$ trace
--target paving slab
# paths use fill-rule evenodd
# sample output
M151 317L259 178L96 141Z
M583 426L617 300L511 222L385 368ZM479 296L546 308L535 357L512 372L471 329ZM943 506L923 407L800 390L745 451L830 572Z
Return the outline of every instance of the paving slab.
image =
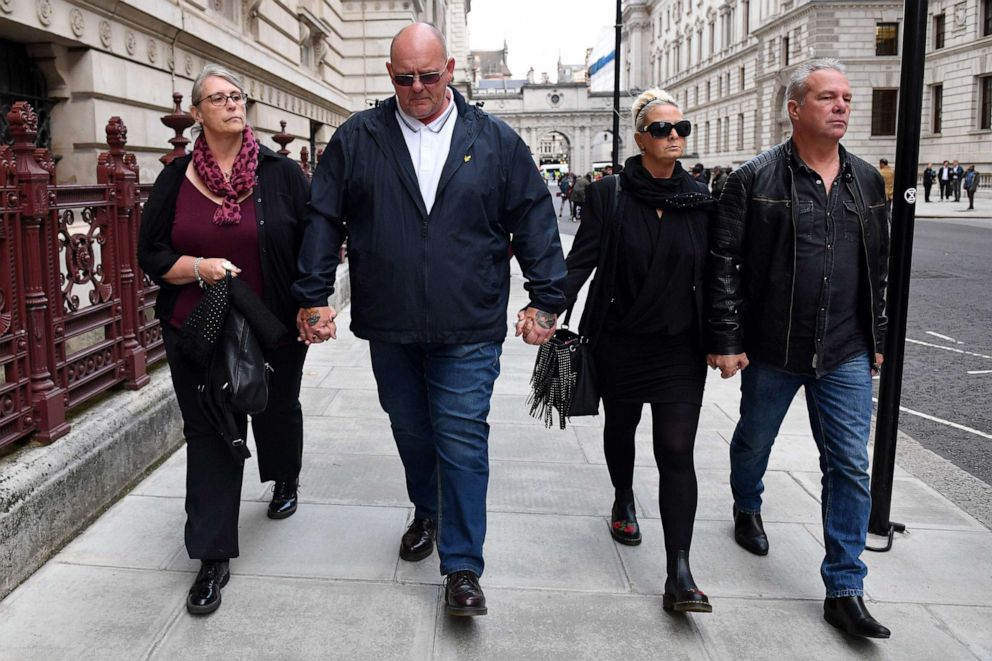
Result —
M822 600L784 600L762 601L737 599L721 601L710 617L694 618L694 624L698 627L710 658L763 661L770 659L800 659L814 661L832 661L839 659L897 660L914 659L972 659L969 649L939 627L931 615L921 606L867 602L870 612L893 631L893 638L886 640L870 640L851 637L826 624L822 618Z
M408 515L404 508L331 506L311 503L300 506L296 514L287 519L275 521L266 518L266 503L243 503L239 528L241 556L231 563L232 574L266 576L303 577L390 581L394 576L397 559L396 547ZM196 571L199 564L180 555L173 560L170 569L182 571Z
M915 477L896 477L893 481L893 488L890 515L890 520L905 524L911 529L929 529L987 531L981 523L961 510L950 501ZM821 494L820 472L794 472L790 474L806 488L810 494L819 502Z
M304 413L308 415L312 414L329 416L350 417L362 420L379 420L388 422L388 415L381 409L376 391L362 390L342 390L324 410L308 410L304 405Z
M152 659L170 661L178 659L311 660L403 660L431 658L439 591L434 587L234 576L223 593L223 607L208 618L179 617L155 650Z
M186 519L183 499L129 495L114 505L79 537L66 547L58 556L59 562L141 569L165 569L178 552L184 548L184 526Z
M870 570L865 583L866 591L874 600L928 604L992 606L992 532L918 529L907 535L897 535L892 550L886 553L865 553L862 557Z
M819 503L788 473L780 471L768 471L764 477L765 490L763 495L762 514L763 521L800 522L820 524L821 512ZM733 500L729 484L729 470L701 469L697 471L698 495L697 520L731 520ZM639 516L657 519L660 515L658 503L659 493L659 477L657 468L639 467L634 471L634 489L637 500Z
M476 620L441 618L436 658L442 661L471 660L571 661L576 660L601 661L605 659L700 659L706 656L690 617L670 615L663 611L660 598L628 595L622 596L558 592L491 589L488 593L490 615Z
M493 512L517 512L601 516L609 514L613 498L613 489L607 472L604 467L582 464L513 462L491 462L488 498L488 511Z
M937 619L944 629L968 647L969 651L980 659L992 659L992 608L987 607L934 605L926 607Z
M330 388L354 390L369 390L376 391L377 387L373 372L366 366L349 366L335 365L335 366L327 368L319 385L324 388Z
M300 396L300 402L304 415L323 415L340 392L336 389L320 387L301 387Z
M392 455L398 456L388 419L384 417L377 417L373 419L343 416L328 416L304 415L304 455L315 453Z
M0 603L0 659L15 661L69 661L143 658L169 623L183 607L191 576L185 573L94 567L49 562Z
M349 505L387 506L404 508L410 506L402 463L398 456L358 455L340 455L314 454L306 457L300 478L301 487L299 494L301 503L327 503Z
M528 425L496 424L491 425L489 439L489 455L491 460L575 463L585 463L586 459L577 436L577 429L586 429L569 426L564 430L555 429L546 429L540 426Z

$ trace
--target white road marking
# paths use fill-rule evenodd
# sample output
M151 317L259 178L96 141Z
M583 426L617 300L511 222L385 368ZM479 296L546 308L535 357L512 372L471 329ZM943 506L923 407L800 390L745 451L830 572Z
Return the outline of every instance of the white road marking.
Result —
M925 331L926 334L951 342L958 344L964 344L964 342L958 341L951 337L944 335L931 331Z
M992 355L982 354L945 346L907 338L906 342L953 352L992 360Z
M966 374L973 375L988 374L992 374L992 370L969 370Z
M945 420L901 406L900 411L960 430L964 431L992 440L992 434L980 431L960 424ZM873 402L878 403L878 399L873 397Z

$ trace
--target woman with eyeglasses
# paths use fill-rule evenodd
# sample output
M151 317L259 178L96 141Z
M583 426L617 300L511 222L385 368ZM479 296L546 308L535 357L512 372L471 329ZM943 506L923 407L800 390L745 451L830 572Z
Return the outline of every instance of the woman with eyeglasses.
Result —
M221 603L221 589L229 579L229 559L239 556L238 523L244 460L235 455L201 408L197 387L204 382L203 369L195 364L191 343L185 342L199 313L192 315L205 291L230 275L248 285L259 301L285 326L286 334L278 347L264 354L271 369L267 410L251 417L261 481L275 481L268 517L282 520L295 512L302 455L303 420L299 397L306 345L295 341L295 322L298 310L289 288L298 277L297 264L309 185L299 165L260 145L246 119L247 96L240 77L219 65L207 65L193 83L190 112L201 130L190 155L173 160L159 175L144 209L137 253L142 269L161 287L156 301L168 362L183 420L187 459L185 544L190 558L201 560L201 567L185 602L190 613L203 614L215 611ZM244 439L248 420L241 414L234 419Z
M695 586L688 562L697 501L693 452L706 374L705 357L701 340L703 267L707 252L707 226L714 201L704 184L693 179L680 163L692 127L671 95L657 88L642 93L631 106L638 154L626 160L622 174L592 184L588 189L582 222L567 260L566 306L572 307L585 280L596 270L583 311L579 333L589 338L597 385L604 407L604 452L615 494L609 531L616 542L630 546L641 544L642 537L636 516L633 482L636 432L644 404L651 404L653 449L660 476L659 502L668 568L663 603L664 609L685 612L712 612L707 596Z

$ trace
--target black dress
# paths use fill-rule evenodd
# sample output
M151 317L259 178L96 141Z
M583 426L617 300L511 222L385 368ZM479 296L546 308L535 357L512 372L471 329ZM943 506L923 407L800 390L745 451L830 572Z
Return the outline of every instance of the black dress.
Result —
M603 333L594 350L602 397L609 400L649 403L679 403L701 404L706 372L695 307L694 274L697 260L705 259L705 246L698 246L690 231L689 223L700 222L698 213L665 210L660 218L654 209L629 196L624 206L613 295Z

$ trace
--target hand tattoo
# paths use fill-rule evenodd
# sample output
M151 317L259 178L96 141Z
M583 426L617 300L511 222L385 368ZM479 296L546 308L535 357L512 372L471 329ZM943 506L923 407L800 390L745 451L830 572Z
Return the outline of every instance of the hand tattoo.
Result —
M556 315L544 311L538 310L535 315L535 319L537 323L542 329L549 330L554 327L556 319Z
M320 315L318 309L314 308L307 308L306 311L307 315L306 320L308 325L312 327L316 325L320 319Z

